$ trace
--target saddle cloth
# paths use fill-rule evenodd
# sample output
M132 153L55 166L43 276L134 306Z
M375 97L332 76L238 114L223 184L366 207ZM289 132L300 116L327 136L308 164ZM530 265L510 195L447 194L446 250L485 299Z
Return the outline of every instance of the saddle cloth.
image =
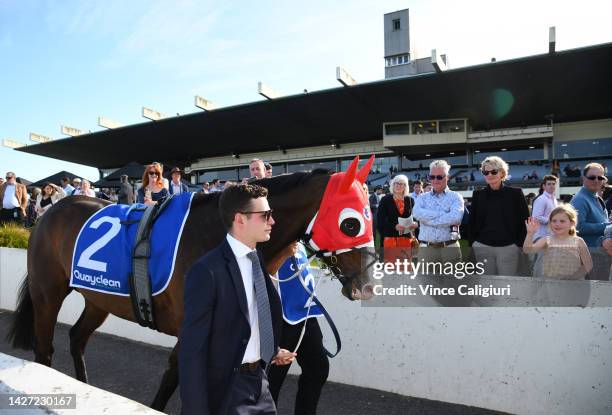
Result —
M279 296L281 297L283 316L286 321L291 324L296 324L310 317L318 317L323 315L321 309L313 302L308 313L308 309L310 302L310 295L304 288L298 278L284 282L279 282ZM278 276L281 281L290 278L299 268L297 267L304 267L308 258L307 253L303 245L299 243L296 255L287 259L278 272ZM314 290L314 277L307 265L301 272L301 276L310 291Z
M70 286L123 296L129 296L128 278L132 271L132 258L138 223L146 206L142 204L126 205L113 204L100 209L89 218L82 227L75 244L72 262ZM148 271L151 278L152 295L157 295L163 292L169 284L173 272L181 236L190 209L193 193L185 193L173 197L153 224L151 235L151 254L148 264Z

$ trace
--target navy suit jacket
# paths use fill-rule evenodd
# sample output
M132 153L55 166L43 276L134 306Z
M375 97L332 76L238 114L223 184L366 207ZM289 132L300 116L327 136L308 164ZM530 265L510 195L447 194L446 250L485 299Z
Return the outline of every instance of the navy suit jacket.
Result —
M220 245L198 260L186 275L184 295L184 318L181 327L179 353L179 380L183 415L222 414L226 412L236 376L238 372L251 334L245 290L239 267L234 254L225 238ZM272 316L275 348L278 348L282 323L282 315L280 299L270 278L266 278L266 283ZM262 265L264 275L268 274ZM259 253L261 266L262 259Z
M189 191L189 189L187 185L181 180L181 185L182 193L188 193ZM171 196L173 193L173 191L172 180L169 181L169 186L168 191Z

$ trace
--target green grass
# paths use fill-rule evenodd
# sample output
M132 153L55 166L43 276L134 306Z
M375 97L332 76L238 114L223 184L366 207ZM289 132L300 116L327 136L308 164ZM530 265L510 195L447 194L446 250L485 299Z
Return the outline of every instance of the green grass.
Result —
M0 247L17 248L27 249L30 232L22 226L13 224L5 224L0 226Z

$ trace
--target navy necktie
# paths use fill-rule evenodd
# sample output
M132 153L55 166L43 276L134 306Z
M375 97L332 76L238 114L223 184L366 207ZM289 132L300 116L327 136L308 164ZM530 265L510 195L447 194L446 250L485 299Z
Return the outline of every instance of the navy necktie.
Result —
M252 263L253 283L255 290L255 297L257 302L258 320L260 343L260 354L263 361L267 364L271 361L274 355L274 337L269 300L264 277L257 253L256 251L251 251L248 256Z

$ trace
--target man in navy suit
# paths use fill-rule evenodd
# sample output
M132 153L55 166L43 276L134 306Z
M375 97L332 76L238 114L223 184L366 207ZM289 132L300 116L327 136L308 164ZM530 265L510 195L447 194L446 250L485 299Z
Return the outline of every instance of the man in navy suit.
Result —
M190 192L189 191L188 186L183 182L181 178L182 173L179 167L174 167L171 171L170 176L171 174L171 180L168 190L170 195L186 193Z
M269 364L289 364L296 355L278 347L282 322L280 299L261 263L261 257L255 250L257 243L269 240L273 220L267 198L267 189L254 185L237 185L226 189L220 197L219 206L221 217L229 233L221 244L196 262L185 277L184 316L180 335L179 370L180 390L183 414L276 414L276 408L270 392L265 371Z

